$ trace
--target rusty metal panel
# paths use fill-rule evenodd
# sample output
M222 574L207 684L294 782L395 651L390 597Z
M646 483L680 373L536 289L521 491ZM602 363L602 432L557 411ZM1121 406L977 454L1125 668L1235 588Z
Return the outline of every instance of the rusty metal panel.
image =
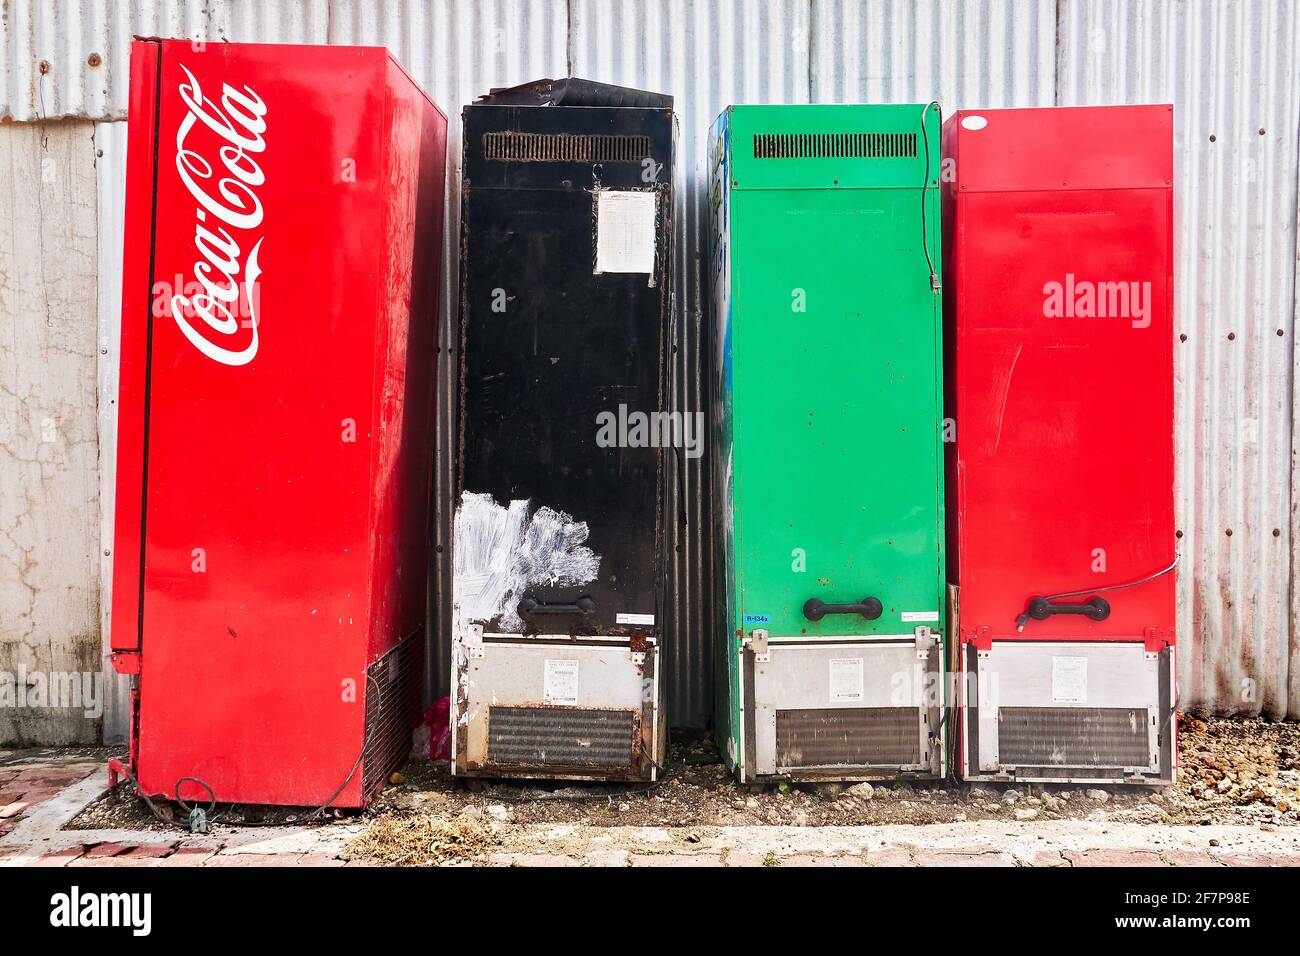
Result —
M1294 4L1248 0L1202 3L1061 0L1057 100L1063 105L1173 102L1175 119L1175 341L1176 497L1182 561L1178 575L1179 706L1227 714L1300 717L1300 645L1297 641L1292 529L1293 379L1296 284L1297 130L1300 125L1300 14Z
M331 10L330 0L134 0L128 3L117 0L52 0L8 0L0 10L0 121L30 121L55 118L124 119L126 114L130 41L133 35L170 37L217 42L236 40L293 43L327 43Z

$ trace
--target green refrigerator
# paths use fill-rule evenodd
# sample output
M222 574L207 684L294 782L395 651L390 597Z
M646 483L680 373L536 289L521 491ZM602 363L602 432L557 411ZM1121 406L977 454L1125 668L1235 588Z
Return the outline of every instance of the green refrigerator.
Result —
M944 507L939 111L937 104L732 106L717 119L710 136L711 327L715 435L714 500L718 509L720 582L715 651L718 745L741 782L944 777L946 773Z

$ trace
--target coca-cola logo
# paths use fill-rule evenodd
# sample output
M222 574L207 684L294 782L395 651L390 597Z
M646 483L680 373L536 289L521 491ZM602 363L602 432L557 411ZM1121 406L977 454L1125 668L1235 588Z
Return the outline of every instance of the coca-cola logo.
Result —
M170 312L183 334L201 353L222 364L239 367L253 360L258 348L257 282L261 274L259 262L263 208L255 190L265 184L265 176L255 157L265 151L266 105L247 84L242 91L224 83L219 104L204 97L198 79L182 64L188 83L179 84L179 94L189 110L177 129L175 165L182 181L196 202L194 244L199 256L193 268L194 285L170 298ZM206 156L186 140L198 128L198 139L216 137Z

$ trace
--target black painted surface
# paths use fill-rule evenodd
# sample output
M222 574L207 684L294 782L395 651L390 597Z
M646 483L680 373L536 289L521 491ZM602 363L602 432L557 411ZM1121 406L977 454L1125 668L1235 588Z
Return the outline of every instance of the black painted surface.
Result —
M530 587L525 596L538 602L575 604L585 596L596 602L594 612L528 618L525 631L658 635L663 613L664 483L670 476L672 449L597 446L598 414L620 408L651 413L665 408L665 361L671 304L673 120L670 110L633 108L482 106L465 108L462 210L460 417L458 431L457 490L489 494L500 504L527 498L530 513L545 505L589 525L587 545L601 557L597 581L578 587ZM656 261L654 274L595 274L595 188L652 190L657 194ZM647 157L621 162L506 161L485 159L483 135L497 131L646 136L655 174L643 178ZM618 625L619 613L655 614L655 627ZM505 290L505 312L493 311L495 289Z

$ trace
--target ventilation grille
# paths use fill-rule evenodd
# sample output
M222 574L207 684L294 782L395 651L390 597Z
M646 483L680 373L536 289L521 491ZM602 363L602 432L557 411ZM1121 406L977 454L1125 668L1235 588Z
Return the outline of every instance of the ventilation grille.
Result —
M1020 767L1147 768L1152 764L1149 733L1151 716L1146 709L1128 708L1092 708L1004 707L999 709L999 763Z
M488 719L488 763L501 767L518 767L631 769L633 765L638 716L634 711L546 707L490 707Z
M916 708L845 708L835 709L779 710L776 714L776 761L778 768L838 766L915 766L921 763L919 713Z
M366 739L363 763L363 788L367 795L378 789L393 771L401 767L409 757L412 745L412 732L420 717L421 678L424 640L423 631L410 637L369 666L365 696L366 718Z
M489 160L525 162L639 162L650 155L649 138L645 136L512 132L488 132L484 136L485 157Z
M917 154L917 135L913 133L857 133L817 134L798 133L794 134L754 134L754 159L836 158L915 158Z

